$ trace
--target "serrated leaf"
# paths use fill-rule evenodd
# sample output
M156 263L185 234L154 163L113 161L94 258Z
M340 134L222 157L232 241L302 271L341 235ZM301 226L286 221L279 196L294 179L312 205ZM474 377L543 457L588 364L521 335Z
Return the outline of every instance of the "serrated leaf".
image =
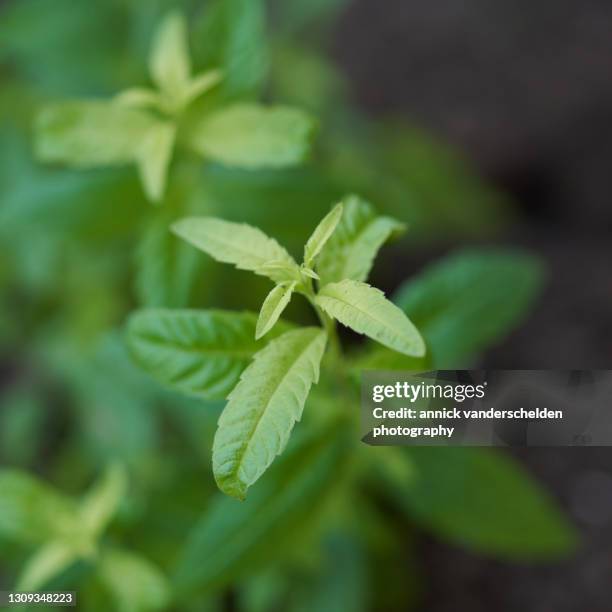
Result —
M394 234L402 232L405 226L394 219L384 216L378 216L370 204L356 196L349 196L344 201L344 208L341 220L333 234L322 250L318 260L317 269L323 283L336 282L346 279L366 281L378 251L385 241Z
M146 195L152 202L158 202L164 196L169 165L171 160L176 130L173 124L165 122L158 122L149 129L138 152L137 159L139 171Z
M155 118L144 112L108 102L84 101L62 103L46 106L37 118L35 129L35 151L38 158L46 162L60 162L79 167L90 167L126 164L137 159L142 145L151 129L157 122Z
M270 292L266 298L261 308L258 319L256 329L256 339L263 337L266 333L272 329L280 317L290 300L297 283L295 282L275 286Z
M113 596L115 601L116 609L122 612L140 612L166 609L170 602L171 597L170 586L167 579L159 568L147 559L133 553L116 548L104 550L98 564L98 569L101 580Z
M79 510L80 519L84 530L94 539L100 536L117 511L119 505L125 496L127 488L127 476L124 468L119 464L113 464L108 467L99 482L95 484L82 501Z
M221 494L215 498L193 530L185 540L185 547L179 557L174 579L177 590L186 595L197 589L215 590L233 582L274 557L293 546L295 533L302 533L313 524L314 515L322 508L343 478L346 455L346 442L341 428L333 427L305 438L297 432L288 449L271 468L266 476L242 504Z
M12 540L38 543L57 538L62 538L74 532L78 519L76 506L72 500L64 496L41 481L24 472L9 469L0 471L0 534Z
M327 314L359 333L366 335L387 347L409 356L420 357L425 354L425 345L417 329L399 308L386 299L383 292L364 283L352 280L346 280L326 285L319 291L315 301Z
M200 259L196 251L170 231L170 215L162 214L149 222L142 234L136 253L136 268L135 289L139 304L143 307L184 307L188 305L199 267Z
M184 18L179 12L172 12L163 19L155 35L151 51L149 66L150 73L153 80L159 88L171 97L179 97L187 88L191 70L188 43L187 26Z
M41 546L26 562L21 572L18 580L15 589L19 591L37 591L52 579L64 571L74 562L79 558L79 552L65 541L57 540Z
M413 463L416 472L411 485L402 490L395 488L393 492L411 516L436 533L479 552L505 559L545 559L567 555L576 545L576 533L549 498L512 459L493 449L455 448L439 446L406 448L407 460Z
M317 226L305 245L304 254L304 265L310 267L317 256L321 251L334 232L343 214L343 204L339 203L325 216Z
M265 342L255 341L255 335L257 316L251 313L239 313L215 311L174 310L152 309L137 311L132 314L128 323L128 344L135 361L147 372L163 384L177 391L205 399L224 399L238 381L241 373L246 368L254 354L265 346ZM287 324L277 326L271 333L273 337L287 330Z
M260 477L286 445L295 422L300 420L303 407L312 384L318 381L320 363L326 344L326 333L319 328L305 328L286 333L274 340L254 356L252 363L243 373L238 384L228 397L228 403L221 415L213 446L213 472L219 488L230 496L244 499L247 489Z
M408 282L400 288L394 300L415 323L424 336L431 351L433 367L439 369L465 366L466 361L491 345L515 327L532 305L542 281L542 267L540 262L529 254L519 251L499 249L485 249L460 252L434 264L418 277Z
M188 217L175 222L171 229L177 235L220 262L233 264L239 269L251 271L267 276L276 282L282 282L287 280L285 273L265 265L269 264L283 264L289 268L295 268L299 278L299 268L291 256L273 239L268 237L260 230L245 224L240 224L226 221L212 217Z
M206 114L194 125L189 137L189 144L198 154L226 165L244 168L284 167L296 165L304 160L309 151L314 129L314 123L310 116L302 111L288 107L267 107L250 103L241 103L225 107L215 112Z

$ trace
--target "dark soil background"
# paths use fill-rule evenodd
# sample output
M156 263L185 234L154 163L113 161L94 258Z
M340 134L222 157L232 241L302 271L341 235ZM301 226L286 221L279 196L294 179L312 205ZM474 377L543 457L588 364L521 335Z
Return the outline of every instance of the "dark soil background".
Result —
M504 242L523 245L540 254L548 264L549 276L546 290L535 312L521 329L485 358L487 368L612 368L612 3L607 0L539 0L440 0L430 3L401 0L352 0L340 18L334 38L334 54L348 78L356 101L370 114L402 114L466 152L484 177L515 198L520 220L503 238ZM549 489L583 532L583 548L573 560L558 565L528 567L489 561L438 542L423 540L420 552L424 560L428 597L425 608L434 612L479 611L567 612L612 610L612 448L569 448L565 449L523 449L515 453Z

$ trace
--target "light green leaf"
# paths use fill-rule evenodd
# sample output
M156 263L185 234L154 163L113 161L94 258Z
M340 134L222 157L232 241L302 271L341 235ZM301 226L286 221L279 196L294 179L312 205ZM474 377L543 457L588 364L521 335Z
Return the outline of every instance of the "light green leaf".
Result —
M432 355L432 364L436 369L463 367L468 360L493 344L515 327L532 305L542 282L542 267L540 261L528 254L520 251L499 249L485 249L460 252L433 265L418 277L408 282L400 288L394 300L415 323L425 338Z
M84 498L79 509L80 513L81 523L85 531L95 539L99 537L115 514L119 505L125 496L127 488L127 475L122 465L114 463L107 468L101 480L94 485Z
M287 267L296 269L299 278L299 268L291 256L273 239L268 237L260 230L245 224L234 223L211 217L188 217L175 222L171 228L174 233L218 261L235 265L237 268L268 276L277 283L287 280L285 272L272 269L269 264L282 264Z
M183 104L187 105L204 93L211 89L221 81L223 75L220 70L210 70L197 75L191 80L185 93Z
M401 232L405 229L404 225L392 218L383 216L378 216L370 204L356 196L348 196L344 201L344 211L341 219L335 231L321 252L318 262L317 268L323 283L338 282L345 279L363 281L367 279L377 253L386 240L393 235Z
M303 161L309 151L314 129L314 123L310 116L299 110L287 107L265 107L257 104L239 103L203 116L201 120L195 124L189 136L189 143L197 153L226 165L247 168L278 167L293 166Z
M338 283L333 283L323 286L316 298L316 302L326 313L357 332L366 335L387 347L409 356L420 357L425 354L425 345L417 329L400 309L385 298L383 292L364 283L351 280L345 280Z
M306 276L315 280L320 280L320 279L319 275L310 268L306 266L302 265L300 268L301 273Z
M415 469L415 475L410 486L401 491L395 487L394 492L411 516L436 533L479 552L505 559L547 559L567 555L576 545L576 534L549 498L514 461L500 452L490 449L457 448L438 446L434 447L413 447L405 450Z
M100 558L98 569L101 580L114 597L117 611L122 612L142 612L165 609L169 605L171 596L170 587L167 579L159 568L151 562L142 557L120 549L112 548L104 551Z
M233 582L257 569L272 558L278 559L282 554L294 546L296 533L303 533L315 524L317 513L321 512L344 478L346 463L346 440L340 427L332 427L323 432L309 433L306 439L301 431L296 433L287 449L245 501L241 503L219 494L209 506L201 519L185 540L185 547L179 558L174 578L177 590L186 596L196 590L215 590Z
M272 329L280 317L290 300L297 283L295 281L291 283L278 285L273 288L268 295L265 300L260 311L256 328L256 339L263 337L266 333Z
M213 445L213 470L216 481L222 491L233 497L244 499L247 489L260 477L286 445L295 422L300 420L304 404L312 384L318 381L320 362L326 345L326 333L317 328L304 328L283 334L255 355L252 363L243 373L238 384L228 397L229 401L220 418Z
M128 343L135 361L147 372L163 384L177 391L206 399L224 399L238 381L241 373L246 368L254 354L265 346L265 342L255 341L255 335L257 316L251 313L239 313L216 311L174 310L152 309L137 311L131 315L128 325ZM275 336L287 330L287 325L277 325L271 333Z
M300 280L300 271L304 270L296 265L295 260L290 263L283 261L278 262L274 261L271 261L259 266L255 271L256 274L262 275L274 279L276 283L288 282L292 282L295 280Z
M160 212L145 228L136 252L136 269L135 288L140 307L184 307L188 304L200 265L201 259L196 251L183 241L179 239L170 231L171 215L166 213L167 207L163 207Z
M164 194L168 170L172 154L176 130L173 124L165 122L158 122L149 129L139 150L137 157L139 172L147 197L154 202L158 202Z
M38 591L52 579L60 574L79 558L79 552L72 546L64 541L56 540L42 546L27 560L18 580L15 589L19 591Z
M171 98L179 98L187 88L191 72L188 44L187 26L184 18L179 12L172 12L166 16L160 25L155 35L151 51L149 67L151 76L156 85Z
M62 163L81 168L137 163L147 197L154 201L159 200L164 192L168 165L170 161L174 143L175 129L171 124L160 120L145 112L116 103L94 102L71 102L48 106L42 111L37 120L35 145L36 155L41 161Z
M163 108L163 102L158 92L152 89L144 88L130 88L117 94L113 101L117 104L125 107L145 110L150 109L159 110Z
M340 203L333 207L331 211L325 216L317 226L305 245L304 256L304 265L310 267L314 261L334 232L338 224L343 213L343 205Z
M84 101L62 103L46 106L38 116L35 131L35 149L37 157L44 162L60 162L79 167L89 167L127 164L137 159L143 144L151 129L158 122L155 118L144 112L108 102Z
M8 469L0 471L0 533L10 539L18 541L39 543L52 539L65 537L73 533L78 522L78 515L74 502L39 480L23 472Z

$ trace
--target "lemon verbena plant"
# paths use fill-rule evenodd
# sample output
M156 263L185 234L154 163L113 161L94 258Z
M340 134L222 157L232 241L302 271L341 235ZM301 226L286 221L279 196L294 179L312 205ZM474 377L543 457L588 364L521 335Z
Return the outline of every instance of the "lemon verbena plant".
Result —
M222 92L214 92L223 84L224 72L216 67L194 73L189 51L187 23L181 13L173 12L162 20L153 38L148 65L152 87L130 87L109 100L78 100L47 105L39 115L36 127L36 154L41 161L62 163L82 168L136 164L144 190L149 200L159 203L165 195L169 167L177 149L232 167L251 168L292 166L302 161L307 154L315 123L308 114L300 110L284 106L266 106L250 101L236 100Z
M144 310L132 315L129 328L132 351L139 363L164 383L208 399L227 396L228 402L220 417L213 445L213 471L218 486L229 495L243 499L248 489L265 471L285 447L295 423L300 420L304 405L312 385L318 381L321 361L327 348L337 357L340 350L336 329L337 322L371 338L389 349L408 356L422 357L426 349L422 337L404 312L386 298L383 293L365 282L379 247L392 234L401 230L403 225L388 217L377 216L368 203L353 196L336 205L320 222L304 246L303 262L299 264L284 248L257 228L210 217L183 218L172 225L174 233L217 260L269 278L275 284L263 302L259 315L219 311ZM306 298L316 312L321 325L293 328L279 318L295 294ZM198 345L198 358L189 352L188 344Z

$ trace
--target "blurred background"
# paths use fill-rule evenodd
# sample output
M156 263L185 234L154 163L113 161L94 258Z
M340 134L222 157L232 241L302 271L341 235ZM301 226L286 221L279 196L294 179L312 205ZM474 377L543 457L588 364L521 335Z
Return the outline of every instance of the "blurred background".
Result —
M489 183L512 198L515 220L504 233L504 240L527 246L545 259L549 275L541 300L521 328L487 355L483 363L492 368L540 369L609 368L612 361L612 73L612 4L602 1L525 2L511 0L421 3L391 0L382 7L376 0L347 1L335 27L332 48L357 104L373 117L398 113L461 150ZM545 568L520 568L483 560L429 540L422 543L426 572L431 589L426 610L606 610L612 576L612 453L607 449L568 448L515 450L515 455L553 490L584 535L582 551L572 562Z
M33 118L46 103L69 98L108 97L128 86L146 82L146 59L152 32L161 15L177 5L189 15L195 64L210 62L200 2L122 0L0 0L0 459L5 467L24 469L72 495L81 494L111 458L125 462L136 485L125 502L112 538L162 564L214 496L208 443L219 407L202 414L199 404L161 391L130 364L120 337L127 313L139 306L259 308L266 284L198 258L198 281L180 298L174 281L162 290L147 285L154 273L142 262L156 254L156 243L140 237L185 209L257 224L296 252L319 217L345 192L360 192L384 212L410 224L407 236L384 250L374 269L373 282L390 293L433 261L467 245L509 245L527 248L545 262L546 278L540 298L519 326L477 359L455 367L538 369L609 369L612 358L612 4L602 1L529 2L504 0L422 3L395 0L286 0L266 4L265 46L270 60L247 94L308 109L321 120L312 161L303 168L252 174L216 166L180 167L164 208L154 209L143 197L133 169L72 170L39 164L32 156ZM612 452L602 447L512 450L514 456L549 492L581 535L578 551L567 559L535 563L467 549L401 520L389 509L387 519L406 539L399 557L412 578L402 583L388 566L389 603L383 609L539 611L608 611L612 578ZM273 610L258 593L271 586L264 580L246 604L234 590L191 604L193 610ZM0 536L0 586L10 585L30 551ZM60 584L76 584L96 602L97 588L88 584L87 569L79 567ZM249 3L233 2L237 11L230 22L239 28ZM293 306L289 315L307 320L308 315ZM360 609L344 600L338 609Z

